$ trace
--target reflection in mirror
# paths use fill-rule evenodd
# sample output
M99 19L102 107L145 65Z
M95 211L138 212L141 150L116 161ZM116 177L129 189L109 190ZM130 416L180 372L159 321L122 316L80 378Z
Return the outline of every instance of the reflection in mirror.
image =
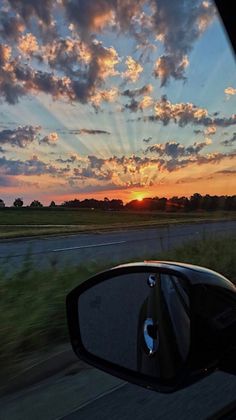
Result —
M190 345L189 297L182 279L175 276L171 276L166 274L144 273L139 272L117 276L102 282L85 291L79 298L78 307L79 322L82 344L88 352L98 357L123 367L146 375L164 379L173 378L182 367L187 358Z

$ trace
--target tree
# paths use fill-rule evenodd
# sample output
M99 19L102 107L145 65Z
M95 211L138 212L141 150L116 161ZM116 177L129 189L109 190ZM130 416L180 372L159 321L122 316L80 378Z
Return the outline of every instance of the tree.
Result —
M13 204L15 208L16 207L22 207L24 203L23 202L22 198L16 198Z
M56 205L55 201L51 201L50 205L48 206L51 207L56 207Z
M33 200L30 205L30 207L37 208L42 208L43 207L42 203L37 200Z
M5 204L3 200L1 198L0 201L0 208L6 207L5 206Z

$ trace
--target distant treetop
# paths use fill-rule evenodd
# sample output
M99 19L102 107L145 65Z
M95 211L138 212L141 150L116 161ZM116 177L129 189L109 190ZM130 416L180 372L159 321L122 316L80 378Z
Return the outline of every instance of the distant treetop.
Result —
M22 198L16 198L14 201L13 206L16 207L22 207L24 203L23 202Z

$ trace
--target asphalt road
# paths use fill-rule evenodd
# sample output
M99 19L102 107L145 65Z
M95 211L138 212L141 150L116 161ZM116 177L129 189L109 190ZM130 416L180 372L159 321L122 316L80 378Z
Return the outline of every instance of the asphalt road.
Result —
M198 239L204 236L236 232L236 221L229 221L225 222L199 223L184 225L179 225L167 227L129 230L116 232L88 233L69 235L45 237L0 241L0 262L1 266L6 266L10 270L18 268L28 253L34 265L39 268L44 267L56 262L61 267L67 265L78 265L88 263L98 263L124 261L128 262L131 258L144 259L149 257L150 253L154 255L158 258L158 253L165 250L170 249L191 239Z
M173 394L162 394L139 387L122 381L94 368L89 367L76 371L76 367L54 376L26 390L4 398L0 402L0 420L7 420L111 420L177 420L205 420L236 399L236 377L231 375L220 372L214 373L203 380Z

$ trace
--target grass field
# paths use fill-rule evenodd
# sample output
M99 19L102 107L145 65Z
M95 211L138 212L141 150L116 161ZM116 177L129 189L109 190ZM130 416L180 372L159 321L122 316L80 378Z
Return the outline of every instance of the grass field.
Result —
M119 211L104 211L85 209L67 209L63 208L53 209L43 208L45 209L12 208L8 209L0 209L0 238L6 238L27 236L51 234L70 233L99 230L116 229L173 224L203 221L230 220L236 218L235 212L181 212L177 213L165 212L141 212Z
M0 273L0 303L1 307L0 318L0 341L1 345L0 360L1 376L7 378L21 369L27 359L37 353L42 354L49 349L67 341L68 337L65 312L65 296L74 287L97 272L109 267L111 263L103 262L99 264L90 264L90 268L81 266L76 268L68 267L59 270L55 261L50 269L39 271L30 265L29 259L26 259L21 269L11 277L5 273ZM191 242L177 249L157 256L159 259L173 260L197 264L216 270L236 283L236 237L223 237L216 239L203 239L197 242ZM145 255L146 259L157 259L154 249L149 256ZM116 261L117 264L125 261L125 255L123 261ZM222 247L222 240L225 245Z

